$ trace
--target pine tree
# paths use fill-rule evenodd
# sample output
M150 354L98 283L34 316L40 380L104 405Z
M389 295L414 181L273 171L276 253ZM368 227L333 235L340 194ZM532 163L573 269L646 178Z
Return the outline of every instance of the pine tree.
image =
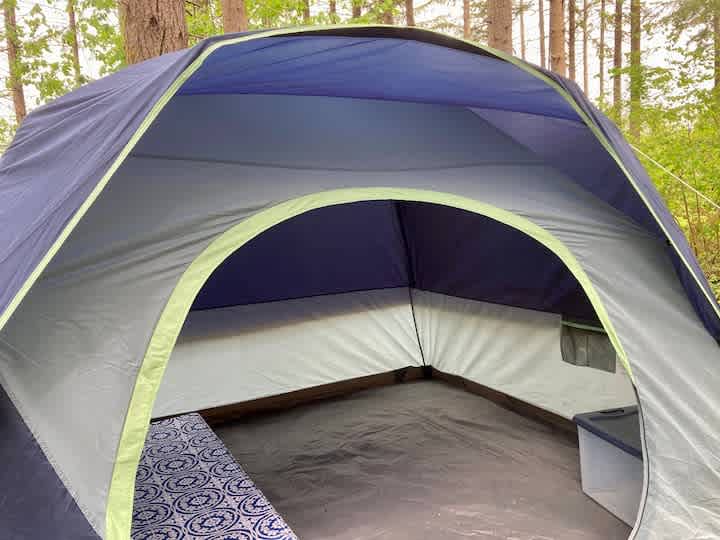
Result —
M487 19L488 25L488 44L492 47L512 55L512 0L489 0L487 5L488 13Z
M566 75L565 40L564 11L564 0L550 0L550 49L551 69L562 76Z
M415 26L414 7L413 0L405 0L405 8L406 22L407 26Z
M79 53L78 34L75 5L75 0L67 0L68 27L67 40L70 44L75 86L78 87L83 83Z
M546 42L545 23L545 19L544 4L543 0L539 0L538 14L539 16L539 39L540 61L541 67L546 68Z
M599 77L600 95L599 100L601 105L604 105L605 95L605 66L606 44L605 33L606 35L606 0L601 0L600 5L600 34L599 49L598 53L599 57Z
M574 81L576 80L576 33L577 29L576 20L576 0L568 0L568 60L569 78Z
M463 35L464 39L471 39L471 31L470 8L470 0L463 0Z
M24 88L22 78L23 71L22 64L19 52L20 46L20 40L16 18L16 0L4 0L3 5L7 54L9 73L7 84L12 96L16 122L18 126L27 115Z
M639 136L640 126L641 101L643 92L643 77L641 61L641 0L631 0L630 6L631 40L630 63L630 102L629 125L630 133L635 137Z
M582 25L582 46L583 68L583 90L586 95L588 94L589 86L589 58L588 49L589 39L588 16L589 5L588 4L588 0L583 0Z
M248 30L248 18L245 4L245 0L222 0L221 4L223 25L223 29L224 33L244 32Z

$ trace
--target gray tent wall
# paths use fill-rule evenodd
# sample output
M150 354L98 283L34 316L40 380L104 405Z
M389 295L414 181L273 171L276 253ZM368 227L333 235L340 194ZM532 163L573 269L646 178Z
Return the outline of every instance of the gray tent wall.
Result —
M647 462L649 467L647 499L636 537L642 539L713 537L719 529L717 517L706 504L720 493L720 479L713 449L718 448L717 345L701 325L679 282L661 241L656 239L483 122L471 112L459 108L319 98L232 96L220 100L196 96L175 99L115 176L2 332L0 371L3 387L12 389L14 402L71 493L99 534L103 536L107 497L124 418L139 368L154 327L174 287L187 267L214 238L241 221L279 202L336 188L384 186L448 193L483 202L531 220L564 243L584 268L601 298L632 364L644 417ZM352 152L329 152L345 123L328 124L317 144L305 146L300 158L288 154L278 137L298 132L301 124L277 112L290 109L316 115L325 107L371 123L405 125L404 152L385 153L380 130L372 130L374 137L359 138ZM468 119L447 124L441 137L448 142L429 150L415 134L437 124L445 114ZM175 134L193 131L196 156L174 151ZM244 150L263 149L251 163L239 163L238 154ZM241 111L245 129L240 132L230 111ZM277 128L272 130L254 129L256 118ZM357 338L355 347L368 347L373 337ZM352 161L357 148L365 152L363 162ZM362 170L363 164L387 162L373 170ZM202 158L205 148L217 153L214 160ZM193 123L201 116L212 120L203 126ZM303 100L302 106L288 107L291 100ZM292 164L302 158L301 168Z
M561 321L559 315L465 299L424 291L393 288L322 296L191 312L172 354L152 414L157 417L202 410L414 366L430 365L448 374L459 375L569 419L580 412L626 406L636 401L634 390L622 366L614 373L570 365L561 359ZM356 346L360 337L365 346Z

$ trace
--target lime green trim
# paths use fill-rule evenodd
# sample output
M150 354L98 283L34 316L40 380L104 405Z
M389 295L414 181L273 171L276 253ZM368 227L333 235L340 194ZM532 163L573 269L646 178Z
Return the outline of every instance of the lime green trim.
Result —
M186 81L199 69L207 58L219 48L257 39L294 34L316 30L346 29L352 26L362 28L381 27L390 25L330 25L321 27L303 27L268 31L216 42L207 47L179 76L168 88L152 108L111 166L70 220L54 243L35 268L0 316L0 331L39 277L82 218L99 196L111 178L158 115ZM622 161L600 129L575 101L559 84L531 65L501 51L463 39L455 38L481 51L489 53L512 64L549 85L565 99L597 138L606 151L610 154L649 210L719 318L720 308L711 294L707 291L672 237ZM423 29L426 33L441 33Z
M600 327L568 321L563 320L561 324L564 326L574 328L590 331L601 333L605 334L606 333L605 329Z
M361 201L392 200L434 203L483 215L523 232L551 250L560 258L580 283L608 334L623 365L632 379L632 373L627 357L603 304L591 281L574 256L563 243L546 230L527 219L489 204L456 195L422 190L378 187L334 190L308 195L279 204L250 217L218 236L187 268L172 293L162 313L152 336L139 372L122 433L108 498L106 520L106 539L111 540L129 540L135 476L155 399L166 366L184 321L197 294L215 269L230 255L249 241L275 225L306 212L323 207Z

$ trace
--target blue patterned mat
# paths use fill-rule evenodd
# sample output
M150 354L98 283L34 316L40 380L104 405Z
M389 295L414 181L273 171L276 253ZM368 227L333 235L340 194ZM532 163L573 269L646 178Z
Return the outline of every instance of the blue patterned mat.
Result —
M205 422L197 413L151 423L136 477L132 532L132 540L298 540L295 535Z

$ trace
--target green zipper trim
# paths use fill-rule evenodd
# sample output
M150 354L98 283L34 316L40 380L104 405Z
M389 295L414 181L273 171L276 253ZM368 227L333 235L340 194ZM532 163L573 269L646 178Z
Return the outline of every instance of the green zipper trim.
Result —
M600 333L606 334L607 333L604 328L599 327L586 324L578 323L564 320L561 322L562 326L563 326L585 330Z

